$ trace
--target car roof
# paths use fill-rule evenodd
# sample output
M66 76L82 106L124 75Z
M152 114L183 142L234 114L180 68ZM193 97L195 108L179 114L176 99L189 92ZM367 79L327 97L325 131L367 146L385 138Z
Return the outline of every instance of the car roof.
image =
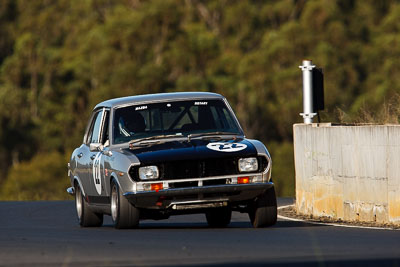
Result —
M96 105L94 109L105 107L113 108L113 107L139 103L143 103L160 102L171 100L179 100L202 99L225 99L222 95L216 93L204 92L177 92L173 93L166 93L150 94L131 96L124 97L107 100L100 103Z

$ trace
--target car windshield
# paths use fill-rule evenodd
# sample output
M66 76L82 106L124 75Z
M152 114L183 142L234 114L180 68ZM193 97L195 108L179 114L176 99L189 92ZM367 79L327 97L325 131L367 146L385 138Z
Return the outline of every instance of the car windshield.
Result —
M153 136L168 135L168 137L175 135L178 137L192 134L223 133L228 133L242 135L242 132L233 115L222 100L193 100L189 101L180 101L135 105L115 109L113 128L113 144L119 144L138 139L147 138Z

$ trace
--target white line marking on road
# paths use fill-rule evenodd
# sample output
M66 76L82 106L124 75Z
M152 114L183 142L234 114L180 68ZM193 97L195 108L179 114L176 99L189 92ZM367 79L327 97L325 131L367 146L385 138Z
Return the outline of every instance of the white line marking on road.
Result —
M337 227L356 228L362 229L381 230L386 230L399 231L400 229L396 229L388 228L361 226L351 225L347 225L332 223L315 222L301 219L286 217L287 216L278 215L278 218L281 219L291 221L303 222L305 223L318 225L333 226ZM294 206L295 205L288 205L284 206L278 207L278 210Z

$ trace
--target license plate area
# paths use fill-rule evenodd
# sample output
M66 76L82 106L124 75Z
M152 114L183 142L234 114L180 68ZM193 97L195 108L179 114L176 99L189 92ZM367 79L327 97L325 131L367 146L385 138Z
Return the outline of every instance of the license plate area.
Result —
M171 204L172 209L175 210L182 210L195 209L212 208L225 207L229 204L228 203L227 201L220 201L216 202L211 202L203 203L197 202L181 203L177 203Z

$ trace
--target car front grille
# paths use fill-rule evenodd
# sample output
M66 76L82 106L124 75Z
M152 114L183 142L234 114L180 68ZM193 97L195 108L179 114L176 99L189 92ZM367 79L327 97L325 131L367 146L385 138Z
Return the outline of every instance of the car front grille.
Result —
M199 178L218 176L231 175L240 174L238 167L238 158L219 158L215 159L205 159L174 161L159 163L155 163L150 165L158 165L160 175L159 179L170 180L176 179ZM255 172L261 172L265 170L268 164L266 157L258 156L258 161L259 169ZM132 166L129 171L129 175L134 180L139 182L138 170L140 166Z
M237 160L233 159L205 159L207 160L183 161L179 161L169 162L163 163L159 165L160 171L162 175L161 178L169 180L170 179L181 179L188 178L207 177L227 175L234 174L238 173Z

